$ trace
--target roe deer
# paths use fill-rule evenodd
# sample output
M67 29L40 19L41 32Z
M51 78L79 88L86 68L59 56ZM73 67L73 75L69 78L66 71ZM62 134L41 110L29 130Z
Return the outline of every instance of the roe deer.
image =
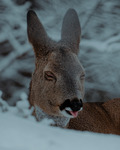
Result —
M62 27L61 40L57 42L54 41L49 38L43 26L34 11L30 10L27 15L27 26L28 38L33 47L35 54L35 70L33 74L30 86L29 100L32 107L33 105L35 109L34 114L39 121L45 118L50 118L54 120L56 126L65 127L80 130L85 130L97 132L107 133L120 134L120 120L119 116L120 112L120 99L113 100L105 103L84 103L84 108L82 111L83 104L84 92L84 88L85 72L78 58L81 30L79 20L76 11L73 9L69 9L65 15L63 21Z

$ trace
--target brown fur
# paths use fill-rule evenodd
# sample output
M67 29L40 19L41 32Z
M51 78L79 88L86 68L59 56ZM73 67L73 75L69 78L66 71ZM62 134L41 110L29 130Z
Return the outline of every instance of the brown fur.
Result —
M29 40L33 47L35 54L36 58L35 63L36 64L34 73L33 73L31 82L30 86L30 90L29 99L31 106L37 107L34 113L38 120L44 117L53 118L54 121L56 121L56 125L61 125L59 126L65 127L68 119L62 113L61 115L60 107L66 100L70 100L71 103L75 99L79 100L83 100L84 96L84 76L85 72L78 58L80 37L81 30L77 14L75 10L69 9L66 14L63 20L61 39L60 41L56 42L50 39L47 34L43 26L34 11L29 11L27 15L27 20L28 28L27 26L28 36ZM74 119L71 119L67 127L71 129L81 130L85 130L103 133L107 133L120 134L120 99L115 99L105 103L85 103L82 111L80 112L78 117ZM66 120L64 124L61 123ZM40 110L37 109L40 108Z
M68 128L73 129L85 131L85 130L90 131L102 133L109 133L116 134L120 135L120 102L120 98L113 99L104 103L100 102L101 103L84 103L84 106L82 111L80 112L78 117L70 120Z
M59 113L59 106L67 99L71 99L75 98L79 96L79 98L83 99L84 95L84 79L80 81L80 77L83 73L84 75L84 70L78 59L77 54L79 50L78 45L79 47L80 37L80 25L75 11L71 9L72 10L69 10L72 15L73 16L70 16L76 20L76 22L70 22L69 25L69 30L64 33L64 27L66 27L67 22L64 21L62 29L63 31L61 36L62 36L61 40L58 42L52 41L47 35L35 12L31 11L28 12L27 18L28 28L27 27L29 41L30 41L33 47L36 57L36 67L34 72L32 78L30 89L30 102L32 106L36 105L40 107L44 111L48 114L61 116ZM48 81L46 81L44 76L46 71L50 71L51 72L55 75L57 79L52 82ZM72 36L73 40L68 39L67 32ZM65 20L69 18L67 13L65 18L67 18ZM73 31L74 27L76 31L76 32ZM73 46L74 44L74 48L73 50ZM77 27L76 25L77 22Z

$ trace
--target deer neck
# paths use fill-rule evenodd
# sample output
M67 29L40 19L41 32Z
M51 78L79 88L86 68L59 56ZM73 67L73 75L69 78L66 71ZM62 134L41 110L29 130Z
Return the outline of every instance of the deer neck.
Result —
M44 112L43 112L41 108L37 106L35 106L35 114L38 121L40 121L46 118L51 119L55 122L51 125L53 125L58 126L64 128L66 128L70 120L70 118L59 116L53 116L49 115Z

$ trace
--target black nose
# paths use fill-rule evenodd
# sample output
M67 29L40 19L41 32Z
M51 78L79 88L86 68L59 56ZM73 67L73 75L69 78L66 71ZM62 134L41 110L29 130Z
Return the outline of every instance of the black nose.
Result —
M71 102L71 109L74 111L78 111L83 107L83 103L81 99L80 100L76 99L73 99Z
M69 99L65 100L63 104L61 104L60 109L60 110L64 110L66 107L70 107L72 110L73 111L79 111L81 107L82 108L83 107L83 103L81 99L79 100L76 98L71 101Z

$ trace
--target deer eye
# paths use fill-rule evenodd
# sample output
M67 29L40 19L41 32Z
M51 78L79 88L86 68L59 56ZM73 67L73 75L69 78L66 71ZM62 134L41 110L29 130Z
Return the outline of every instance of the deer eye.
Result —
M83 73L80 77L81 80L84 80L85 78L85 74Z
M51 81L56 80L56 76L50 71L46 71L44 74L45 79L49 81Z

